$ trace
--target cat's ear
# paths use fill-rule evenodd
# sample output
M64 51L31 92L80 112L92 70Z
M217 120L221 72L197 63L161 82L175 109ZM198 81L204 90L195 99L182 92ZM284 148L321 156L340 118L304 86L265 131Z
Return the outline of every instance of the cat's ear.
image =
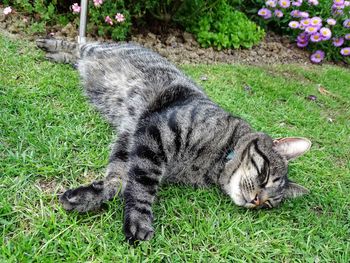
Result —
M304 187L298 184L291 181L289 181L286 189L285 190L284 198L293 198L301 196L309 193L310 191Z
M275 139L273 142L274 145L273 148L287 159L288 161L297 158L297 157L302 155L310 149L311 145L311 141L305 138L289 137L285 138Z

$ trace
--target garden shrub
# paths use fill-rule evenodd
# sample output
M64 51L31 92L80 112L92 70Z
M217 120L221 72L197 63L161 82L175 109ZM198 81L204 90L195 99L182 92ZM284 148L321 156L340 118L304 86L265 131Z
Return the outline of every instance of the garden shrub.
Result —
M261 41L265 34L263 30L253 22L248 19L246 15L241 12L235 10L224 0L219 1L213 1L213 4L209 1L197 1L197 5L193 3L187 12L192 14L192 16L184 16L183 24L186 26L187 30L195 34L199 43L205 47L213 46L219 49L226 48L240 48L238 47L250 48Z
M264 36L264 30L251 21L241 12L235 10L231 7L230 0L148 0L144 1L136 0L90 0L89 9L88 32L92 34L117 40L125 40L129 33L132 24L142 25L151 20L157 20L159 24L167 25L171 24L182 27L193 33L196 37L199 43L204 47L213 46L219 49L226 48L235 48L242 47L249 48L258 43ZM62 1L54 0L4 0L5 6L10 5L29 14L35 18L34 24L39 29L43 30L46 25L53 25L57 23L65 25L70 21L78 27L80 7L80 1L74 0L64 1L69 7L62 5Z
M77 27L79 23L80 4L80 0L74 0L64 1L66 5L62 4L62 1L56 0L4 0L5 6L10 5L21 11L23 13L32 17L32 25L29 31L34 31L36 30L41 33L45 32L45 27L57 24L65 25L71 22ZM129 33L131 24L131 18L123 0L116 1L110 0L92 0L89 4L89 16L87 28L89 33L104 37L110 37L115 40L125 40Z
M94 33L102 37L110 37L115 40L125 40L129 33L131 24L130 14L126 8L124 1L111 1L93 0L94 5L90 4L89 7L88 31Z
M296 41L299 48L307 48L313 52L310 57L311 61L315 63L320 63L325 57L336 61L341 60L349 63L350 49L350 2L342 0L298 0L294 1L284 0L269 0L265 1L256 1L252 4L259 4L261 8L256 12L268 26L269 24L279 28L284 32L291 35Z
M71 14L71 5L76 2L81 2L78 0L68 0L64 1L56 0L3 0L3 4L6 6L11 6L15 8L20 12L26 15L31 15L35 16L36 22L43 22L49 25L53 25L57 23L66 24L70 21L75 17Z

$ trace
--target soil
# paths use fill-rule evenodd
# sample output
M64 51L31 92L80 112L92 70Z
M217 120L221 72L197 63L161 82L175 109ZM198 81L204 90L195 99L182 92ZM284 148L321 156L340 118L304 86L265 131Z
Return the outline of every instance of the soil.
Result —
M148 33L145 35L136 35L132 36L131 40L140 43L145 46L151 48L175 63L186 64L205 64L226 63L231 64L235 63L260 65L265 64L280 64L299 63L306 64L310 63L308 57L308 52L298 49L294 44L290 43L288 38L279 36L269 32L262 42L250 49L228 49L220 51L210 48L201 48L192 35L186 32L182 32L178 30L173 30L166 36L156 35L152 33Z
M226 63L231 64L235 63L255 65L276 64L288 64L292 63L305 64L310 64L309 57L309 53L296 47L295 43L291 42L288 37L277 35L273 33L268 33L262 42L250 49L228 49L220 51L210 48L201 48L192 34L176 29L169 29L166 33L158 34L145 31L133 34L130 40L141 44L146 47L154 50L176 64L207 64ZM46 36L34 34L29 35L23 33L28 25L30 18L24 16L14 12L7 16L3 15L3 9L0 7L0 28L1 32L17 37L33 40L37 38L47 36L75 41L78 31L75 26L69 23L64 27L56 26L49 28ZM88 41L104 41L106 40L93 38L88 35Z

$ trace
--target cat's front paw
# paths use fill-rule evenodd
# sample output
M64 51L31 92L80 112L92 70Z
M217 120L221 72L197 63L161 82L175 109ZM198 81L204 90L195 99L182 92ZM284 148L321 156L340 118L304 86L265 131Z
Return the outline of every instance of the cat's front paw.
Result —
M152 238L154 234L154 230L152 226L152 221L153 217L151 213L144 214L137 211L133 211L126 215L126 216L124 220L124 232L127 240L130 244L134 244L136 240L137 241L146 241L152 239Z
M86 186L82 186L78 188L74 189L67 190L65 193L60 196L60 200L65 210L70 211L76 211L81 213L93 210L97 210L102 204L104 200L103 191L104 190L103 181L98 181L100 182L95 182L90 185Z

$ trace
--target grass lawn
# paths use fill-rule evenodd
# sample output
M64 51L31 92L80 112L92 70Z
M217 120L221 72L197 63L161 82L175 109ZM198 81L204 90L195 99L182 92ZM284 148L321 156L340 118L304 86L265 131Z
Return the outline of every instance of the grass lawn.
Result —
M182 67L185 71L204 87L208 94L225 109L246 119L255 129L266 132L275 137L288 136L306 136L314 143L311 151L290 165L290 178L311 189L311 194L302 198L284 202L279 209L254 211L236 207L229 198L216 189L193 189L189 187L164 187L159 194L159 201L154 205L155 223L155 238L134 248L125 243L122 231L123 207L118 198L109 203L104 211L82 215L65 212L58 202L57 196L63 189L77 186L103 176L113 132L103 119L89 105L82 94L77 72L67 65L54 64L44 60L43 53L35 48L32 43L12 41L0 35L0 262L60 262L139 262L200 262L350 262L350 70L332 66L306 66L294 65L253 67L240 65L192 66ZM333 95L318 92L318 83ZM316 95L316 101L306 99L309 95ZM207 75L207 81L201 81L202 75Z

